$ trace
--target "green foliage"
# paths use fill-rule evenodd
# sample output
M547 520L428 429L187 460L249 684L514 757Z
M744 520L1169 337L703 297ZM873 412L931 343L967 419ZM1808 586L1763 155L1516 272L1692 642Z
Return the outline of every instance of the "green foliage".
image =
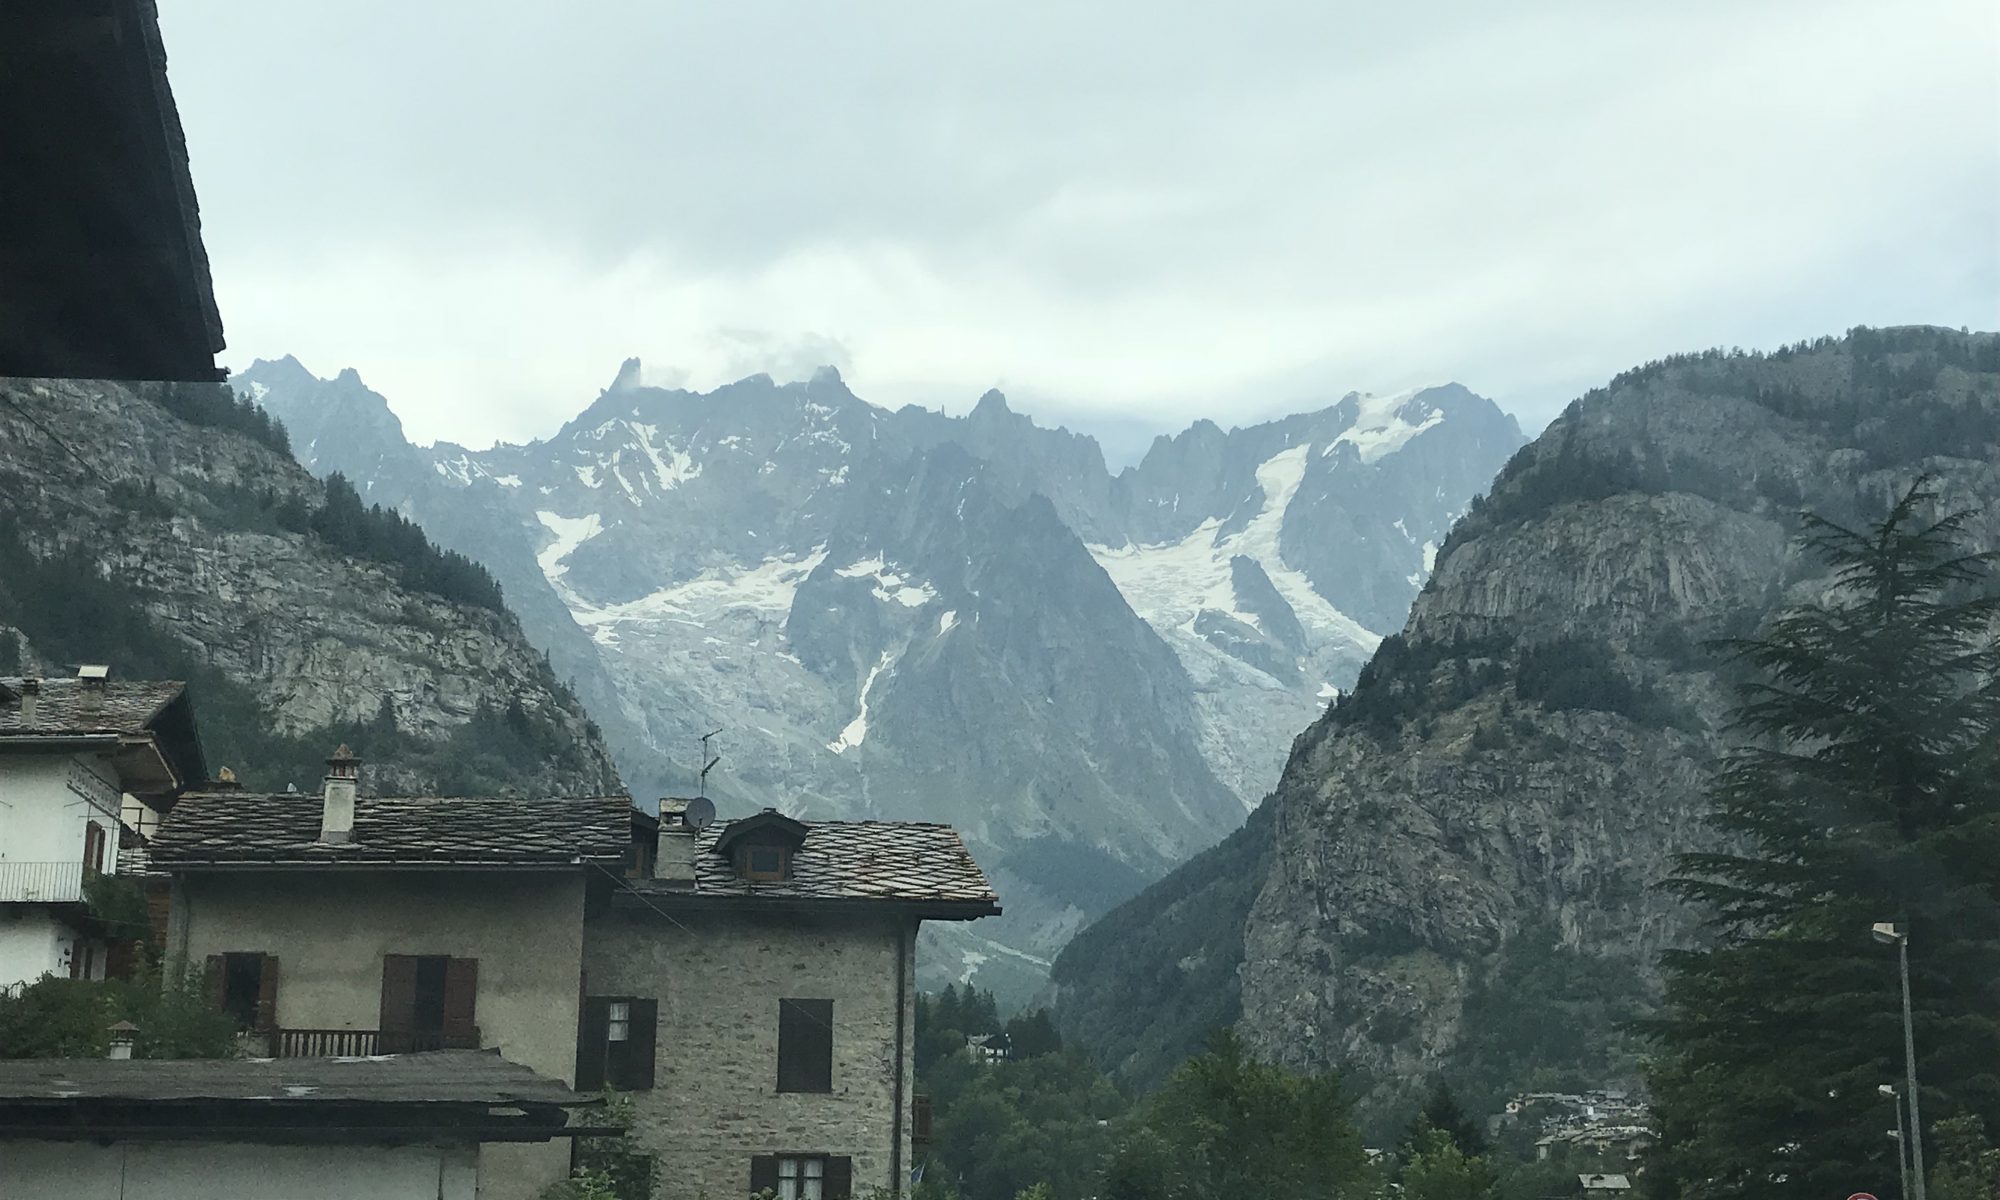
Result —
M355 487L338 471L324 478L324 503L306 519L305 528L324 543L349 555L394 567L399 581L404 587L433 594L453 602L483 608L503 614L507 612L499 585L485 568L466 556L436 547L416 523L379 505L364 505ZM288 510L282 520L296 519Z
M1255 809L1244 825L1221 842L1079 933L1058 956L1050 972L1063 997L1054 1015L1066 1042L1087 1048L1097 1062L1129 1084L1142 1087L1158 1083L1199 1048L1210 1032L1233 1025L1241 1015L1239 970L1244 956L1244 930L1250 906L1268 871L1272 850L1272 806Z
M1985 589L1987 558L1961 549L1968 516L1925 517L1934 496L1919 482L1878 525L1859 531L1811 518L1805 543L1836 572L1837 594L1783 614L1733 651L1757 676L1746 686L1732 727L1740 738L1713 787L1711 819L1731 851L1684 856L1672 887L1710 912L1715 946L1668 956L1667 1013L1650 1025L1662 1049L1650 1072L1661 1141L1649 1160L1648 1186L1661 1196L1805 1198L1891 1186L1898 1172L1876 1086L1902 1074L1900 1000L1894 952L1871 941L1870 924L1897 919L1907 930L1923 1110L2000 1119L2000 866L2000 648L1992 636L2000 599Z
M1210 1049L1182 1066L1139 1114L1136 1127L1118 1148L1106 1173L1105 1200L1239 1200L1243 1197L1327 1197L1359 1194L1371 1181L1360 1139L1337 1075L1298 1076L1251 1059L1233 1033L1223 1032L1211 1040Z
M97 874L86 877L83 883L84 900L93 919L110 930L113 937L119 939L149 940L152 930L144 884L131 875Z
M2000 1200L2000 1150L1993 1147L1986 1136L1984 1124L1978 1117L1967 1115L1939 1121L1934 1130L1939 1160L1929 1184L1929 1194L1940 1200Z
M1403 1155L1406 1161L1412 1161L1428 1147L1436 1136L1443 1136L1465 1156L1482 1157L1488 1152L1488 1142L1480 1123L1465 1112L1444 1079L1434 1079L1431 1089L1404 1142Z
M71 556L36 558L10 529L0 528L0 621L19 627L45 656L57 661L111 663L121 677L185 680L198 712L205 750L211 765L233 767L246 787L281 791L289 782L309 789L324 774L324 757L344 741L375 763L392 763L436 781L436 791L444 796L506 793L523 774L546 764L559 771L582 765L581 752L554 716L530 713L514 698L504 710L482 705L470 721L441 740L425 739L397 729L392 705L371 721L342 722L289 735L280 733L260 697L242 681L199 658L189 646L161 630L124 587L99 576L88 563ZM545 681L559 696L565 694L545 668Z
M0 1058L105 1057L111 1042L110 1026L122 1020L137 1025L133 1056L141 1058L220 1058L235 1053L235 1022L208 1002L197 977L185 977L164 988L156 975L144 974L132 980L72 980L46 976L11 995L0 994Z
M1495 1111L1507 1095L1538 1083L1551 1090L1579 1090L1638 1072L1638 1039L1621 1027L1652 1012L1652 998L1629 966L1562 945L1554 926L1543 924L1523 928L1505 943L1489 971L1476 977L1467 991L1460 1043L1452 1061L1456 1073L1481 1111Z
M1385 638L1359 675L1354 688L1338 697L1327 718L1339 727L1361 728L1386 739L1394 736L1411 722L1458 708L1479 694L1499 686L1506 680L1503 659L1513 644L1506 636L1411 642L1398 633Z
M1613 648L1600 637L1569 636L1522 648L1516 675L1516 693L1521 699L1534 702L1551 711L1590 710L1618 714L1646 726L1661 727L1674 723L1676 716L1660 697L1633 682L1620 668Z
M1486 1200L1494 1191L1498 1181L1496 1174L1483 1158L1467 1153L1447 1130L1428 1129L1418 1136L1403 1167L1401 1178L1403 1193L1409 1200Z
M659 1175L656 1157L641 1150L630 1134L636 1117L632 1098L607 1089L604 1107L591 1115L591 1123L620 1129L616 1135L578 1139L576 1154L576 1173L568 1183L574 1191L556 1196L551 1200L650 1200Z
M920 1085L932 1096L934 1122L926 1180L955 1181L966 1200L1007 1200L1037 1185L1045 1185L1052 1200L1082 1200L1095 1194L1098 1171L1112 1144L1114 1125L1128 1107L1125 1098L1083 1055L1067 1051L986 1066L959 1055L939 1058L920 1077Z
M281 422L246 397L237 395L228 385L219 383L165 382L142 386L141 394L188 423L227 430L244 435L289 459L291 455L289 437Z

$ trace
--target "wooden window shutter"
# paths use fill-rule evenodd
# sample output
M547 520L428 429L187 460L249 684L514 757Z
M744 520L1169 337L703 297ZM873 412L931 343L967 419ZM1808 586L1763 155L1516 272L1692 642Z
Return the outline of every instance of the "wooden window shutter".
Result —
M823 1200L849 1200L852 1194L852 1158L845 1156L830 1156L826 1162L823 1186Z
M256 1009L255 1026L259 1031L270 1032L276 1029L276 1009L279 972L279 959L273 955L266 954L261 956Z
M778 1185L778 1161L776 1155L758 1155L752 1157L750 1175L750 1193L755 1194L767 1192L775 1193Z
M628 1040L624 1045L625 1058L623 1076L617 1085L627 1090L649 1090L655 1085L655 1058L657 1023L657 1000L634 1000L630 1002L630 1026Z
M470 1039L476 1037L476 1001L478 970L478 960L470 958L452 958L447 960L444 983L443 1014L443 1031L447 1039Z
M206 955L204 979L204 989L210 1004L214 1009L221 1010L225 1003L226 972L224 955L219 954Z
M380 1033L406 1035L414 1029L416 1000L417 962L415 956L386 954L383 961L383 980L379 1027ZM401 1044L408 1043L406 1036Z
M598 1091L606 1084L607 1035L609 1000L597 997L585 997L579 1019L575 1087L579 1091Z
M779 1006L778 1092L826 1092L832 1091L832 1000L780 999Z
M104 827L95 821L87 821L83 861L86 868L95 873L103 873L106 842L106 832Z

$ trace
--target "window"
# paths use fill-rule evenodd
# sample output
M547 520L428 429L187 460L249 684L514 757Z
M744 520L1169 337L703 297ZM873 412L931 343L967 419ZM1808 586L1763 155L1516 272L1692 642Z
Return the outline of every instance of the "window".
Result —
M86 823L83 863L87 870L94 873L102 873L104 869L107 840L105 827L93 820Z
M791 852L788 848L777 846L749 846L739 849L737 857L738 873L744 878L752 880L776 881L788 878Z
M657 1000L629 997L586 997L580 1014L577 1046L576 1089L590 1092L608 1086L626 1091L647 1090L654 1086L657 1019Z
M379 1029L379 1049L383 1054L445 1048L479 1048L479 1035L475 1020L478 960L434 955L384 955L383 985Z
M234 1018L239 1027L246 1029L269 1030L275 1028L276 1005L279 961L275 956L253 952L233 952L208 956L208 982L213 1003Z
M832 1091L833 1001L819 999L780 999L779 1004L778 1063L777 1090L781 1092L827 1093Z
M848 1200L852 1192L852 1161L849 1157L818 1154L758 1155L752 1159L750 1188L753 1193L772 1192L781 1200Z

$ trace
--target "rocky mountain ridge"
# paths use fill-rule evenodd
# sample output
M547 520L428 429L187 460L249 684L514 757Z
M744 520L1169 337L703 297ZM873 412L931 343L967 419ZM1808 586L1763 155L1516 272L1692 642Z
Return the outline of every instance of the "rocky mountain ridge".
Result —
M1703 789L1730 702L1729 675L1705 642L1748 633L1778 608L1823 594L1827 584L1791 543L1800 509L1865 522L1920 473L1936 475L1945 507L1977 510L1979 545L2000 548L2000 336L1918 328L1860 331L1767 355L1704 354L1648 365L1582 398L1518 455L1450 534L1403 630L1379 648L1353 690L1301 735L1276 791L1242 831L1081 934L1054 966L1062 1025L1136 1079L1156 1078L1215 1024L1233 1022L1262 1054L1301 1067L1343 1066L1360 1074L1375 1114L1398 1112L1413 1085L1440 1071L1478 1102L1542 1083L1629 1077L1636 1049L1617 1024L1651 1003L1658 951L1697 935L1689 914L1656 888L1678 853L1705 844Z
M598 732L504 608L449 597L410 580L459 571L477 596L478 572L471 564L412 547L408 527L338 509L361 524L332 528L331 491L292 460L268 422L247 421L220 385L171 385L0 379L0 655L21 671L61 671L78 661L106 662L119 674L189 678L213 767L229 766L250 786L315 788L336 742L350 739L369 762L364 785L379 791L432 790L543 794L619 790L618 777ZM374 534L402 541L373 559L339 548Z
M1207 422L1158 443L1139 466L1113 476L1091 438L1039 427L991 391L961 419L911 406L892 412L862 401L831 368L793 385L755 376L705 394L640 387L636 361L550 439L526 445L411 447L384 400L350 374L319 381L290 359L253 365L235 384L285 421L308 467L351 474L359 488L492 569L533 635L599 716L635 788L673 792L691 784L697 734L723 729L723 761L708 783L726 809L768 804L810 814L921 816L960 825L1008 898L1008 915L948 950L953 967L1020 993L1081 922L1233 828L1274 777L1292 733L1316 716L1408 606L1452 517L1521 439L1511 417L1456 385L1378 399L1350 396L1323 410L1226 433Z

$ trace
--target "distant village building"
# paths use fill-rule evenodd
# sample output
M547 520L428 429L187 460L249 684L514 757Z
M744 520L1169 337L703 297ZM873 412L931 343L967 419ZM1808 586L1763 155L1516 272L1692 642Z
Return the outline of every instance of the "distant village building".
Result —
M998 1033L973 1035L967 1039L967 1051L974 1061L983 1065L994 1065L1011 1060L1012 1043L1005 1032Z
M1594 1197L1603 1200L1622 1200L1633 1188L1627 1175L1621 1174L1582 1174L1578 1176L1580 1195L1587 1200Z
M889 821L801 822L770 810L720 826L703 824L699 805L669 800L658 817L634 815L630 881L585 923L586 1014L578 1044L577 1087L608 1085L631 1092L637 1109L636 1141L660 1163L659 1196L671 1200L738 1195L768 1189L784 1200L837 1200L883 1188L905 1192L913 1163L915 942L922 920L967 920L999 912L997 896L953 829L946 825Z
M1654 1141L1647 1104L1626 1091L1606 1089L1572 1093L1547 1092L1523 1093L1508 1100L1504 1111L1489 1122L1494 1134L1521 1125L1539 1134L1534 1141L1537 1160L1578 1156L1634 1160Z
M260 1052L282 1059L485 1049L558 1082L574 1077L586 898L606 893L629 840L630 799L361 798L357 794L360 761L343 747L331 758L321 795L214 790L185 794L150 845L151 867L173 879L165 959L204 974L215 1003L235 1016ZM480 1160L482 1197L526 1197L569 1173L569 1146L561 1143L488 1146Z
M172 806L179 790L204 778L206 769L189 704L181 683L114 680L104 667L83 667L76 678L0 677L0 988L16 987L47 974L71 978L105 978L114 948L140 932L110 928L90 915L85 886L95 877L119 872L121 842L151 832Z

